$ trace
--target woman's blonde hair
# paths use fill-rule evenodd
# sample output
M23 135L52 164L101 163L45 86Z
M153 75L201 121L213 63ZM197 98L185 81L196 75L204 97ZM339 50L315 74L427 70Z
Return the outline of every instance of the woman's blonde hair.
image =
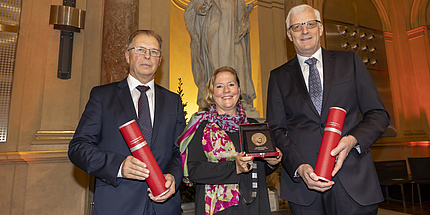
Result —
M215 70L211 75L206 85L204 90L204 94L203 101L205 105L205 106L201 108L206 109L211 105L215 103L213 98L214 92L214 83L217 75L221 72L227 71L233 74L236 80L239 89L240 91L240 82L237 73L232 67L224 66ZM239 101L241 100L242 96L240 95Z

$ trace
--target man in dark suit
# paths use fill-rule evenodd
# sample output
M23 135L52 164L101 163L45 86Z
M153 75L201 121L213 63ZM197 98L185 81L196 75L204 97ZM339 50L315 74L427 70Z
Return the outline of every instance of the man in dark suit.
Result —
M300 5L291 9L286 20L288 30L287 35L294 45L297 56L283 65L271 71L269 82L267 108L267 121L274 134L274 140L284 155L282 162L281 185L281 197L288 201L293 214L377 214L378 203L384 199L382 195L370 150L371 145L381 136L389 124L390 120L367 69L358 55L353 52L330 51L321 48L320 41L323 31L319 12L308 5ZM329 110L333 106L344 108L347 112L341 139L336 148L331 151L331 156L338 156L332 175L332 181L325 182L319 179L314 170Z
M180 208L181 202L180 195L176 192L183 176L178 146L175 141L185 127L185 122L182 102L179 96L154 83L154 78L161 61L161 37L150 30L142 30L134 33L130 36L125 56L130 68L128 77L121 81L93 88L89 99L73 138L70 143L68 152L70 160L79 168L96 177L94 200L94 213L103 215L110 214L115 215L120 214L135 215L150 214L167 214L172 215L182 213ZM151 194L145 181L150 174L144 163L132 156L127 144L121 134L119 128L123 124L133 119L138 120L142 111L138 111L141 93L138 88L141 84L150 88L145 93L150 114L146 116L150 119L149 125L152 129L146 138L151 150L167 181L164 187L171 189L164 195L155 197ZM145 137L144 126L139 126ZM149 134L153 138L148 138Z

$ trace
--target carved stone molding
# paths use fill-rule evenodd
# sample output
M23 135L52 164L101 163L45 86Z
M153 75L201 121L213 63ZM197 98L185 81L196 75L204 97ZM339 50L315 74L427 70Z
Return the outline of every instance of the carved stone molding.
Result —
M52 150L50 151L30 151L10 152L6 152L0 153L0 163L3 164L19 163L21 162L25 163L44 162L64 162L69 161L67 154L67 150Z
M68 144L73 137L74 133L74 131L67 131L69 130L59 131L61 130L51 131L44 130L42 131L38 131L35 136L35 141L32 142L31 150L67 150L68 148Z
M257 1L253 1L255 6L253 7L260 7L271 8L275 8L279 9L284 10L284 1L278 0L259 0Z

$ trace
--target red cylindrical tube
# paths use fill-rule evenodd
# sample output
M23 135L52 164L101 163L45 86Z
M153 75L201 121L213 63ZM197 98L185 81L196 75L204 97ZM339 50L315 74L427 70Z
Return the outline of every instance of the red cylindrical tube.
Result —
M137 158L146 164L149 171L149 177L145 179L153 194L155 197L164 195L168 191L165 187L166 180L148 145L139 128L135 120L132 120L119 127L120 130L133 156Z
M315 172L321 180L326 181L330 181L332 177L331 174L334 168L335 161L335 157L331 156L330 152L337 146L340 140L346 114L345 110L339 107L331 107L329 111L328 117L326 123L320 148L315 168Z

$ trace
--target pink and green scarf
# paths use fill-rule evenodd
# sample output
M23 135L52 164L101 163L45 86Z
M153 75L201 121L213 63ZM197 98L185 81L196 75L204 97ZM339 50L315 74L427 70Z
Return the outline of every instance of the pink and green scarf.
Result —
M239 102L237 108L237 113L234 117L227 114L218 115L215 105L211 105L208 111L204 111L196 113L192 116L189 123L183 133L178 139L178 143L180 146L181 157L184 174L184 181L189 185L187 161L188 146L202 121L207 120L208 122L203 132L202 145L209 162L234 161L237 154L237 152L231 140L228 136L225 131L232 132L238 132L239 128L239 124L246 124L248 121L242 106ZM219 184L217 185L205 185L205 208L206 214L212 214L223 210L228 207L238 205L239 201L239 191L238 184Z

